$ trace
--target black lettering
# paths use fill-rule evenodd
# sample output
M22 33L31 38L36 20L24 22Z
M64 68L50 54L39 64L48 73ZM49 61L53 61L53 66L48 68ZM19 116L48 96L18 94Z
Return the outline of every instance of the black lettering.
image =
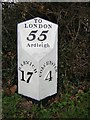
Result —
M48 25L44 24L44 28L47 28L47 26Z
M33 27L36 28L37 28L37 24L34 24Z
M44 26L41 24L39 24L39 28L42 28Z
M53 27L52 26L52 25L49 24L48 27L48 29Z
M42 21L42 19L39 19L38 22L41 23Z
M29 24L29 28L33 28L33 25L31 24Z
M35 20L35 23L37 23L37 19L33 19Z
M30 47L30 46L29 42L26 47Z
M25 28L28 28L27 24L25 24Z

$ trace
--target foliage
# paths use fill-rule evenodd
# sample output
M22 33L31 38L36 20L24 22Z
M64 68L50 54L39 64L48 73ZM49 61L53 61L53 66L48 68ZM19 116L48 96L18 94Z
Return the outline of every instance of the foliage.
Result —
M89 113L89 101L90 91L89 89L90 85L89 81L90 67L89 61L90 55L89 57L90 52L89 48L90 32L90 3L58 3L58 4L54 2L50 3L46 2L46 3L41 2L37 3L33 2L29 3L21 3L17 2L19 3L2 3L3 8L2 13L2 20L3 18L2 25L2 79L4 91L3 100L3 118L18 118L16 119L23 118L32 118L30 119L37 118L41 119L44 118L88 118L90 117ZM47 101L45 107L41 102L40 105L32 103L25 98L24 98L16 93L14 94L16 90L15 84L17 85L17 31L17 24L20 22L31 19L38 16L45 19L55 23L59 25L59 29L58 48L58 54L59 58L58 65L58 72L59 76L58 81L58 96L54 99ZM9 92L10 94L11 95L7 96ZM15 89L11 89L11 88L15 88Z
M59 74L59 84L65 79L76 83L83 80L89 80L90 67L89 66L89 45L90 31L89 20L90 10L89 3L41 3L15 3L3 3L3 16L2 14L3 20L2 31L3 39L2 37L3 48L3 60L3 81L5 84L7 80L12 80L13 83L17 78L16 66L17 68L17 55L16 57L17 51L17 37L16 39L17 33L17 23L33 18L37 16L38 16L51 21L58 24L59 26L59 43L58 41L59 47Z
M39 118L41 120L43 118L49 118L47 119L52 118L88 118L90 117L89 112L90 107L89 109L90 103L89 104L90 95L90 90L89 90L85 93L77 93L75 97L73 97L69 94L67 93L62 96L62 98L59 98L57 101L55 98L54 102L51 102L44 105L41 104L43 103L37 104L37 105L33 103L34 104L30 103L32 107L27 108L24 106L23 105L27 103L27 100L26 99L19 96L20 95L14 94L13 96L9 97L4 96L3 101L3 116L4 120L6 118L18 118L16 119L23 118L31 118L29 119ZM21 104L21 103L23 103L22 107Z

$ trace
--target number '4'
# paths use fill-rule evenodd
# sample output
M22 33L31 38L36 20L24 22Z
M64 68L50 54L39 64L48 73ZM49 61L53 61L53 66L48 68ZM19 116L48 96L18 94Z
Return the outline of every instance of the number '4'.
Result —
M45 80L52 81L52 71L49 71L46 76L45 79Z
M25 72L24 71L20 71L22 72L22 78L21 79L22 81L26 81L28 84L30 80L33 73L34 72L27 72L27 76L28 75L30 76L26 79L28 80L25 80Z

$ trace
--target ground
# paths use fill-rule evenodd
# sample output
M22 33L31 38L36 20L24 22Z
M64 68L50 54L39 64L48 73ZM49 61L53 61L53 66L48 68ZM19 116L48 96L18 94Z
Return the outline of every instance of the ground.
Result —
M90 113L89 115L90 109L90 89L88 88L89 89L84 88L84 90L80 89L76 90L78 91L76 93L74 88L73 91L71 93L67 91L68 92L63 92L62 94L51 97L47 100L44 100L40 102L39 103L32 100L28 98L18 94L17 92L12 95L13 94L6 95L3 91L2 107L3 105L3 113L2 115L4 119L9 118L16 118L18 120L20 118L31 118L29 119L38 118L40 119L45 118L82 118L89 119L90 117Z

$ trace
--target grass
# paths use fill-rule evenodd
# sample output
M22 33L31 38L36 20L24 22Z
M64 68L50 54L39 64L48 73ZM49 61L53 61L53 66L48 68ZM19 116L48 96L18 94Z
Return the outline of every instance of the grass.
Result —
M3 96L2 102L3 108L3 112L2 116L4 119L9 118L16 118L18 120L20 118L28 118L32 119L35 118L39 118L39 120L41 120L43 118L73 118L90 118L89 111L90 113L90 90L89 90L85 93L77 93L76 96L72 96L68 93L66 93L62 94L62 97L57 100L55 98L54 101L50 101L50 103L47 103L43 105L42 103L42 101L39 105L34 103L30 103L31 105L27 110L27 106L26 109L24 105L24 107L21 106L20 108L20 103L22 103L27 102L27 98L25 98L21 96L16 93L12 96Z

